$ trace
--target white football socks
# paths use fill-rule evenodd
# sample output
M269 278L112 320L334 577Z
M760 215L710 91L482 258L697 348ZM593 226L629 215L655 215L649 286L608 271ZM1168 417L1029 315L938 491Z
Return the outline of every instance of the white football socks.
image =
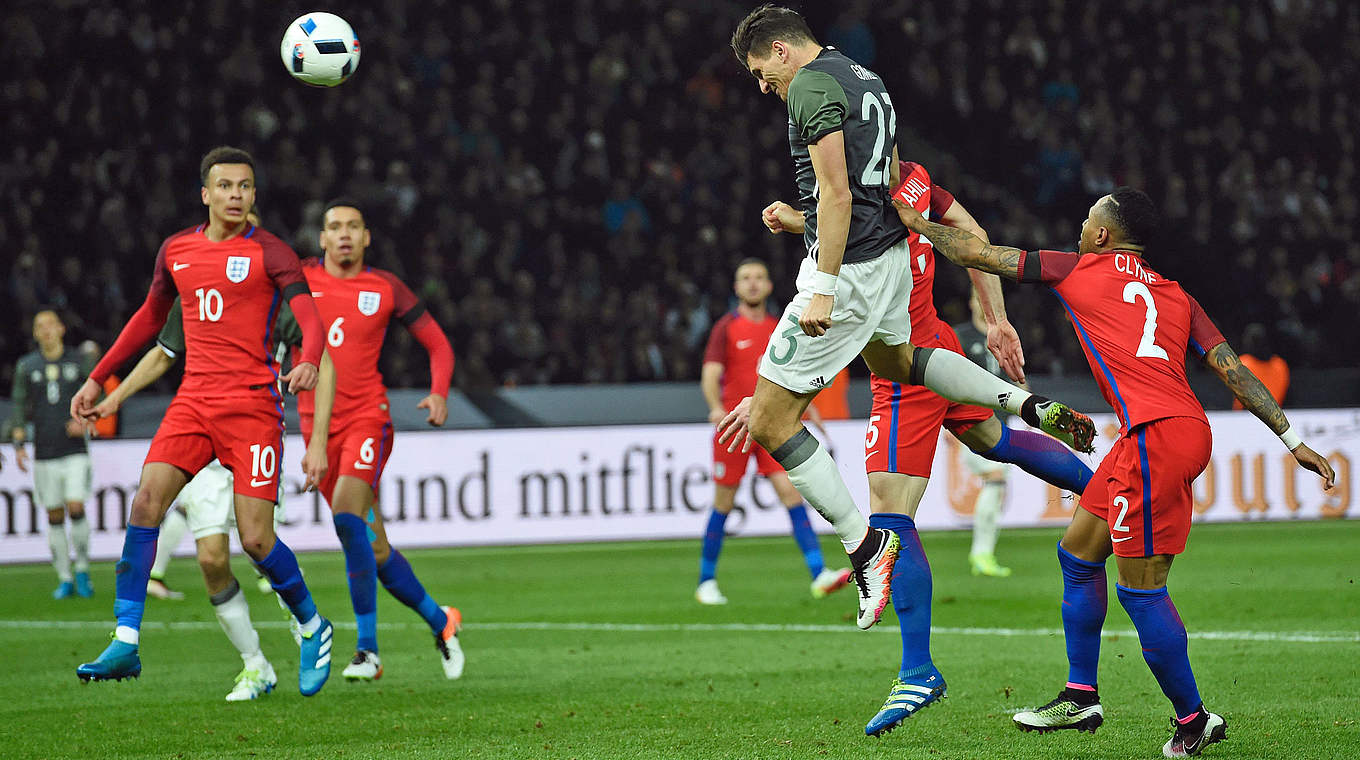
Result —
M247 601L234 578L231 593L225 600L219 602L214 598L214 608L218 621L227 637L240 654L246 666L260 671L265 660L261 651L258 633L253 627Z
M999 534L998 523L1005 492L1005 484L997 482L984 482L975 502L974 511L973 536L970 555L993 555Z
M926 387L949 400L1003 410L1019 416L1023 404L1032 394L993 375L960 354L947 350L935 350L930 352L924 368L913 368L913 378L920 378Z
M52 557L52 563L60 582L68 583L73 581L68 539L65 523L55 524L48 523L48 541Z
M150 571L150 578L162 580L174 552L188 528L186 516L177 508L172 507L166 514L161 525L157 543L156 556Z
M79 518L73 518L69 519L70 541L74 550L75 556L74 570L78 573L88 573L89 569L90 528L87 517L83 515Z
M848 554L858 547L868 533L868 523L856 505L830 454L809 435L816 448L803 462L786 470L793 485L814 509L832 524Z

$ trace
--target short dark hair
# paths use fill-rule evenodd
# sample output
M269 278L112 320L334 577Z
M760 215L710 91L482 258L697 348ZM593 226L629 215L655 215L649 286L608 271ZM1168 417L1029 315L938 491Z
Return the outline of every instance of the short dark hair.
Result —
M1146 193L1128 186L1122 186L1110 193L1109 214L1122 231L1125 242L1132 244L1145 246L1151 243L1155 237L1160 223L1158 211L1154 203Z
M206 187L210 168L217 164L245 164L251 167L253 174L255 169L253 158L248 152L242 149L230 146L219 146L212 149L205 154L200 164L200 175L202 184Z
M768 274L769 270L769 266L764 260L754 257L747 257L742 259L734 270L734 274L742 268L749 265L758 265L765 269Z
M742 66L746 67L749 53L753 50L765 51L776 40L816 42L802 15L793 10L767 2L754 10L739 23L731 38L731 48Z
M354 208L359 211L360 216L366 225L366 219L363 208L358 202L351 198L339 197L327 201L322 212L322 220L323 226L326 213L335 208L340 207L349 207Z

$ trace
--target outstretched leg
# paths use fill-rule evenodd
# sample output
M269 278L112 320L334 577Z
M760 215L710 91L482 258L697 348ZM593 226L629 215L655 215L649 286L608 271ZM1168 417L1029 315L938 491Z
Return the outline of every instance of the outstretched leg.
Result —
M948 400L1010 412L1019 416L1027 423L1057 437L1078 451L1091 452L1095 434L1094 425L1090 418L1061 403L1030 393L991 374L962 355L945 349L917 348L907 344L889 346L878 340L867 345L862 354L873 373L894 382L924 386Z

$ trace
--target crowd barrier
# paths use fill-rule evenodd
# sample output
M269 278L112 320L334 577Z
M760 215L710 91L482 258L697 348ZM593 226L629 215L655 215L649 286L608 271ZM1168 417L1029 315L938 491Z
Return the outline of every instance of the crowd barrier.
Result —
M400 432L383 478L379 501L393 544L404 547L458 546L698 537L713 496L710 475L712 427L700 424ZM1213 459L1195 488L1195 520L1215 522L1353 517L1351 464L1360 457L1360 409L1290 410L1290 420L1308 443L1331 461L1338 474L1336 489L1324 494L1315 475L1297 468L1279 440L1247 412L1210 413L1214 437ZM94 488L87 507L92 529L92 557L104 560L119 557L129 507L149 440L92 441ZM33 502L31 475L19 472L10 458L0 476L0 563L48 560L45 513ZM921 529L951 529L969 526L978 483L962 462L958 443L943 434L934 464L934 478L916 517ZM285 521L278 530L284 541L297 550L338 549L329 513L318 495L301 492L301 438L288 436L283 457ZM1069 496L1018 471L1011 475L1002 526L1061 526L1067 522L1076 502ZM749 477L738 493L736 514L726 523L730 534L773 535L789 531L788 519L767 482ZM858 503L867 511L867 483L862 467L866 429L862 421L829 422L827 440ZM1092 467L1113 441L1117 425L1111 415L1096 418L1102 433ZM830 531L826 522L813 518L819 531ZM187 540L179 551L192 551Z

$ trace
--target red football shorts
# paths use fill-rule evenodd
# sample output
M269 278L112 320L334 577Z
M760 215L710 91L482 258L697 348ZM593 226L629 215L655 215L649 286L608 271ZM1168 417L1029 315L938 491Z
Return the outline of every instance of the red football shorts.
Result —
M327 442L328 473L319 489L329 504L337 481L340 476L351 476L366 482L376 491L380 479L391 452L393 443L393 428L389 418L372 417L338 422L333 419ZM310 440L312 431L312 419L303 418L304 439Z
M903 385L872 375L872 404L865 449L865 472L890 472L930 478L941 426L957 435L992 417L991 409L952 402L921 386ZM963 354L957 334L945 324L931 343L935 347Z
M153 439L145 461L172 464L193 476L215 458L233 474L234 493L274 502L278 500L284 429L282 404L272 386L250 396L212 399L176 396L171 403Z
M738 486L747 470L750 457L755 456L758 474L766 476L783 470L769 453L757 444L753 443L750 452L742 453L739 446L735 452L730 453L726 450L730 442L719 444L716 430L713 439L713 479L717 485L732 487Z
M1136 428L1118 440L1101 462L1080 499L1080 506L1108 523L1115 555L1127 557L1146 557L1161 554L1179 554L1185 549L1193 513L1193 481L1208 465L1212 444L1210 428L1205 422L1191 417L1171 417L1151 422Z

